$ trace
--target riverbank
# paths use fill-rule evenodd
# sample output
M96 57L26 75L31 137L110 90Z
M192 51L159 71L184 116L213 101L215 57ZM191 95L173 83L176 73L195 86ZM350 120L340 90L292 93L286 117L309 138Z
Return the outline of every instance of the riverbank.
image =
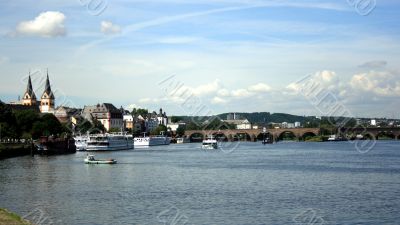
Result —
M27 155L31 154L31 145L29 144L13 144L4 143L0 144L0 159L2 159L14 157Z
M0 208L0 225L32 225L29 221L25 220L18 215L9 211L5 209Z

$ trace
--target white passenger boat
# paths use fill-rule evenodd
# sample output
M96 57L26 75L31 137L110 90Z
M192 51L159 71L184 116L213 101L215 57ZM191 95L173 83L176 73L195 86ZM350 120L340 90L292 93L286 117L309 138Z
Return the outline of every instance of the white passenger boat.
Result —
M143 137L138 137L134 138L134 146L137 147L145 147L163 145L169 145L171 141L171 138L164 135L163 134L155 136L146 136L144 132L144 134Z
M202 149L210 150L214 149L218 149L218 144L217 140L215 140L212 136L208 138L207 137L204 141L203 139L202 145Z
M89 140L87 142L87 151L103 151L124 150L129 150L134 148L133 138L132 135L129 135L125 133L113 133L111 134L103 134L91 135L89 136Z
M77 136L75 137L74 138L77 152L78 151L86 151L87 147L87 142L89 138L88 136Z

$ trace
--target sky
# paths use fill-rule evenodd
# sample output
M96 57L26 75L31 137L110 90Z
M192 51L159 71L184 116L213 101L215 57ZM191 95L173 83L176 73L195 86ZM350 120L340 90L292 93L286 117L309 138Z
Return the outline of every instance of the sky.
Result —
M25 91L28 73L31 73L35 92L39 99L44 89L44 81L47 71L56 97L56 105L79 107L105 102L113 103L117 107L140 107L157 110L162 107L169 115L211 115L226 112L279 112L301 115L399 118L400 92L400 2L395 0L198 0L43 0L34 1L14 0L0 2L0 99L5 102L16 101Z

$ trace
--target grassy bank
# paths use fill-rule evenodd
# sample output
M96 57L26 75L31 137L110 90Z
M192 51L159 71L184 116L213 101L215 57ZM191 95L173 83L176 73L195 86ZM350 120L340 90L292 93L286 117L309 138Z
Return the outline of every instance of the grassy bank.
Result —
M19 216L18 215L8 211L8 210L0 208L0 225L30 225L32 224L23 219Z
M27 155L29 155L31 151L31 146L28 144L6 144L2 143L4 144L0 144L0 159L8 158L13 157Z

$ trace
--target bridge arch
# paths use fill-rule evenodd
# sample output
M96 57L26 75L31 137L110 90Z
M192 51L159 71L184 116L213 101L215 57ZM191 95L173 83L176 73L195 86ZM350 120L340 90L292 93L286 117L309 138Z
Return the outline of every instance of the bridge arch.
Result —
M205 136L203 133L197 132L195 132L189 135L190 142L202 142L200 141L204 140Z
M376 135L376 139L379 140L390 139L394 139L397 137L392 133L394 132L390 132L382 131L380 133L379 131Z
M228 141L228 137L222 132L216 132L212 134L215 139L219 141Z
M276 134L277 138L277 139L281 141L282 140L298 140L299 137L295 134L295 132L289 130L285 130Z
M304 133L301 135L301 140L305 141L309 139L310 138L315 137L318 135L313 132L309 131Z
M246 132L237 132L234 137L234 140L237 141L251 141L252 139L251 140L251 135Z
M264 137L264 133L258 133L260 134L256 135L256 140L261 141L262 141ZM265 134L265 138L270 138L270 140L273 136L273 134L269 132L266 132Z

